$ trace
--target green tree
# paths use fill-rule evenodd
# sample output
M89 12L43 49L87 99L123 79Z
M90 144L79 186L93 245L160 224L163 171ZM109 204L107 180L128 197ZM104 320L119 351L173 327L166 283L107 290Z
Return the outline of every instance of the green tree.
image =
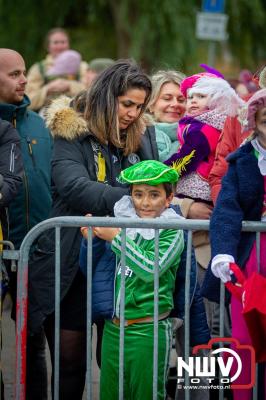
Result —
M34 62L43 58L46 53L44 42L45 35L49 29L60 26L65 28L70 34L72 47L81 52L85 60L89 60L96 57L116 57L116 47L112 23L102 24L101 18L96 20L91 11L91 2L87 0L37 0L25 0L22 2L18 0L7 1L5 0L0 0L0 47L12 48L20 52L24 56L28 68Z
M43 43L45 34L52 26L63 26L66 17L72 4L72 0L64 0L64 2L48 0L46 1L43 0L39 1L25 0L22 2L18 0L14 0L10 1L0 0L0 46L15 49L23 54L26 60L33 62L42 53L44 53Z
M229 16L229 47L236 61L238 59L239 64L250 68L254 68L265 61L266 55L266 51L264 39L266 34L266 27L265 23L266 11L266 0L255 0L251 1L247 0L232 0L227 2L227 12Z
M141 62L148 72L160 68L175 68L191 73L199 69L199 63L207 61L208 42L197 40L195 36L195 28L196 14L201 8L201 0L74 0L35 0L13 1L0 0L0 46L13 48L22 53L26 60L28 66L45 55L43 40L47 31L56 26L62 26L70 32L73 47L82 53L84 59L88 61L93 58L100 57L106 57L119 58L132 57ZM226 11L229 16L228 37L227 48L231 51L235 65L243 66L255 69L257 65L261 65L266 58L264 40L266 27L265 23L266 5L266 0L226 0ZM224 44L217 43L217 56L222 60L224 52Z
M181 1L163 0L143 0L139 1L131 0L101 0L94 3L92 14L97 17L111 15L117 44L117 55L119 58L132 57L140 61L149 70L160 67L166 68L169 67L181 69L187 68L196 61L196 47L197 43L195 39L194 29L195 23L195 12L199 5L199 1L191 0ZM190 60L186 59L188 54L190 54Z

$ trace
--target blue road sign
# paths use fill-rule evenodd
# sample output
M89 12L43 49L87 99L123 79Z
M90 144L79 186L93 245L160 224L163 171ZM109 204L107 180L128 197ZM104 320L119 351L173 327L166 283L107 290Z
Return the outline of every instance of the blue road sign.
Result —
M223 13L224 11L224 6L225 0L203 0L202 10L205 12Z

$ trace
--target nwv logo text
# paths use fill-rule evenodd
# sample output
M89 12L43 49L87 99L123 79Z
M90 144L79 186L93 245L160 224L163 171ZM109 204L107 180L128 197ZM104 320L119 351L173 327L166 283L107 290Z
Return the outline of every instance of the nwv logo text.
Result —
M222 379L221 382L224 383L234 382L239 376L242 370L242 362L238 354L233 350L226 348L220 348L215 350L210 354L215 355L219 353L225 352L229 353L233 355L232 357L228 357L226 361L223 357L219 356L217 357L213 356L207 357L189 357L188 364L181 358L183 357L178 357L177 364L177 376L180 377L184 376L183 370L187 370L189 377L214 377L218 376L219 371L216 371L217 364L222 376L229 379ZM229 376L233 363L235 357L237 364L237 371L233 376L229 378Z
M245 389L253 387L255 383L255 353L253 347L249 345L241 345L238 340L231 338L214 338L216 339L211 339L207 345L200 345L193 348L194 357L189 357L186 361L181 357L177 357L177 379L178 383L184 382L184 377L186 373L190 379L190 383L200 383L200 377L205 377L210 384L215 378L220 377L220 383L230 384L232 389L239 388ZM250 377L248 378L248 382L238 384L237 380L240 376L243 368L250 370ZM212 349L213 344L222 343L220 342L225 342L233 344L233 348L225 347L220 347L213 350ZM209 356L196 356L201 349L209 350ZM241 355L245 354L244 360L248 360L248 365L244 365L240 356Z

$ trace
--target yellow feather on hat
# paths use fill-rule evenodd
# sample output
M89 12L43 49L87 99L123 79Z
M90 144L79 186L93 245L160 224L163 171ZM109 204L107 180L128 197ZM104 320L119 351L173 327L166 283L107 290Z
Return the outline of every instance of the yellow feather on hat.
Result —
M192 158L193 157L194 157L196 151L194 149L191 153L184 157L174 162L173 161L172 168L180 175L184 172L186 171L186 165L189 164Z

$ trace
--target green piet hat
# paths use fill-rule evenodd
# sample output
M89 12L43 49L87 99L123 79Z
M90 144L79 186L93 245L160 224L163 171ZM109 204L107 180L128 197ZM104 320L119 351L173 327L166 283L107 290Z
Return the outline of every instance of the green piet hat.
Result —
M121 172L119 178L120 182L132 184L146 184L154 186L164 183L171 183L173 184L177 182L179 178L179 174L172 168L158 161L152 160L145 160L127 168Z

